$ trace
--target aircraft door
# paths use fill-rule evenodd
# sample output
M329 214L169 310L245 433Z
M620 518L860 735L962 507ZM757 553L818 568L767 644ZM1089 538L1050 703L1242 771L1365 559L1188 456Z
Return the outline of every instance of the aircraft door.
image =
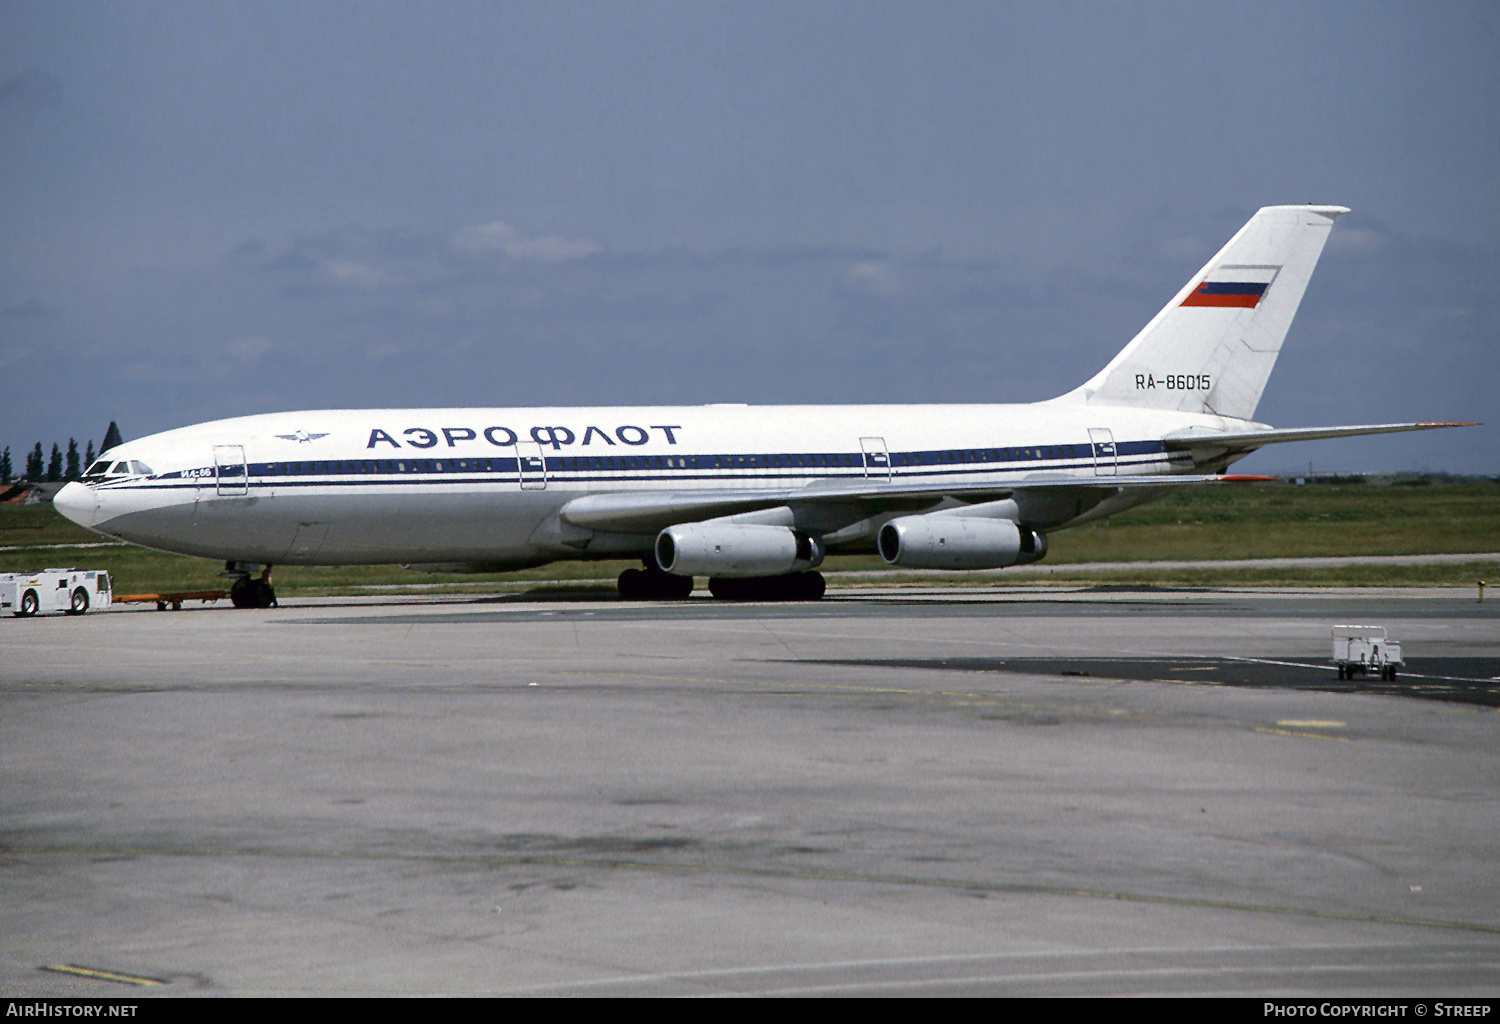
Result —
M535 442L517 442L516 449L520 490L538 490L545 489L547 485L545 461L540 444Z
M218 445L213 448L215 470L216 494L223 496L242 496L248 494L248 478L245 453L242 445Z
M1104 428L1089 428L1094 464L1095 476L1113 476L1117 474L1118 463L1116 447L1111 430Z
M891 479L891 467L889 454L885 441L882 437L861 437L860 441L863 457L865 478L888 483Z

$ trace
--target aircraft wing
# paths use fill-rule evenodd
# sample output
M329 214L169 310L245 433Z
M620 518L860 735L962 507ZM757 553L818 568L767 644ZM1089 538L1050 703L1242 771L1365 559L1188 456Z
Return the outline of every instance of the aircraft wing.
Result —
M1164 438L1165 447L1177 450L1208 447L1236 450L1253 450L1267 444L1352 436L1367 435L1479 425L1473 422L1422 422L1374 425L1358 425L1310 428L1270 429L1237 433L1217 433L1202 429L1194 429Z
M1172 488L1180 485L1276 479L1269 477L1212 475L1090 476L1045 477L1006 484L894 484L867 480L821 480L800 488L749 488L729 490L666 492L645 491L584 495L569 502L558 511L564 521L579 527L610 532L635 533L655 532L673 525L794 505L833 505L858 507L861 517L886 512L923 510L948 497L973 504L1005 499L1019 491L1069 489L1105 492L1139 488Z
M1072 489L1095 493L1142 488L1168 488L1195 484L1270 480L1275 478L1238 475L1050 476L998 485L992 483L885 483L869 480L820 480L801 488L752 488L724 490L664 492L645 491L583 495L560 508L561 519L578 527L610 532L651 533L675 525L793 505L840 505L857 509L861 517L886 512L921 511L949 497L972 504L1005 499L1020 491L1052 491ZM1476 425L1468 422L1419 422L1409 423L1259 430L1231 434L1192 429L1163 439L1168 450L1206 448L1249 452L1267 444Z

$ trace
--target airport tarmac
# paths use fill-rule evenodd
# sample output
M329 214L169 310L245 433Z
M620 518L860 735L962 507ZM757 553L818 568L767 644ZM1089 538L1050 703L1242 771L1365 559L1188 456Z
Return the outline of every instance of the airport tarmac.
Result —
M1152 994L1493 997L1500 989L1500 606L1454 590L1215 590L1008 587L835 589L819 604L627 603L583 594L288 600L273 610L131 608L0 622L0 987L7 996L377 995ZM1327 631L1336 623L1384 624L1409 659L1397 681L1336 679Z

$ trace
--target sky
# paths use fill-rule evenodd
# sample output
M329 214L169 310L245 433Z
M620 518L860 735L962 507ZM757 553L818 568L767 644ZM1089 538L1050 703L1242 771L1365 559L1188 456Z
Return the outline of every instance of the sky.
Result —
M20 467L34 442L99 441L113 419L127 438L225 416L307 408L747 403L1027 402L1063 394L1100 369L1260 205L1345 204L1255 418L1279 426L1480 419L1483 428L1271 447L1238 464L1247 471L1500 473L1500 6L1492 2L1149 3L779 2L96 2L0 0L0 438Z

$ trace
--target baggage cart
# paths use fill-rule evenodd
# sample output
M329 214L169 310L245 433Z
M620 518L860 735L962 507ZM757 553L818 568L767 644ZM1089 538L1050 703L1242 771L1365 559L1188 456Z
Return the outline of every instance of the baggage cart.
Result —
M1397 667L1403 665L1400 642L1388 639L1385 626L1336 625L1331 628L1333 657L1340 679L1351 679L1357 674L1361 675L1379 673L1382 680L1395 680L1397 673Z

